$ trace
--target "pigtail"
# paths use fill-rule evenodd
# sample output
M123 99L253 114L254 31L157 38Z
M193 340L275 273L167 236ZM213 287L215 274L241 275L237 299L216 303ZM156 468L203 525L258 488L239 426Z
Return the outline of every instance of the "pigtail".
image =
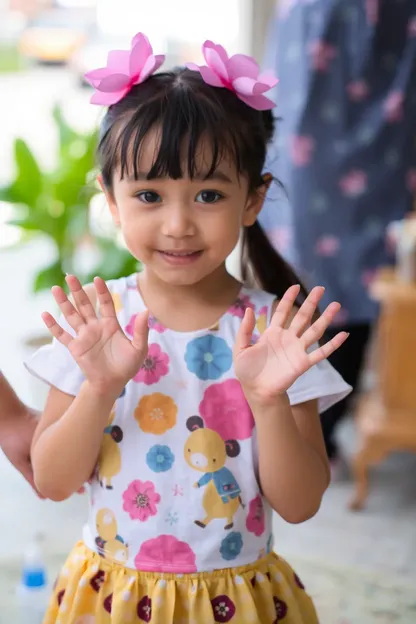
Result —
M242 248L241 264L243 281L246 282L250 278L249 274L252 270L253 277L258 286L280 299L289 287L296 284L300 284L301 288L297 304L301 304L307 296L308 292L288 263L285 261L275 249L258 221L255 221L254 225L245 229Z

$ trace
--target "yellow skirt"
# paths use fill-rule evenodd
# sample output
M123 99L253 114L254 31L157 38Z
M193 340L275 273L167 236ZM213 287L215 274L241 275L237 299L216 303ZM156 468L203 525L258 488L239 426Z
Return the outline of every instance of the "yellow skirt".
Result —
M86 547L83 543L79 543L69 557L57 580L43 624L139 624L143 622L154 624L209 624L230 622L237 624L318 624L318 619L314 607L301 582L286 561L272 553L251 565L205 573L180 575L161 573L140 572L104 559Z

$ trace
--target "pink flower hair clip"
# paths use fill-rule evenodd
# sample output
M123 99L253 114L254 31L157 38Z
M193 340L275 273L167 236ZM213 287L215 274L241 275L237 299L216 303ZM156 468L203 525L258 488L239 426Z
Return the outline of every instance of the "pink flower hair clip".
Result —
M110 106L120 101L134 86L142 83L161 66L165 59L165 55L154 55L152 47L146 36L142 33L137 33L132 41L130 50L114 50L109 52L106 67L89 71L85 74L85 78L96 90L91 99L92 104Z
M270 110L276 106L274 102L263 95L277 85L278 79L270 72L261 73L258 64L252 57L241 54L237 54L230 57L222 46L206 40L202 48L207 66L199 66L193 63L187 63L187 68L194 71L199 71L204 81L211 86L226 88L234 92L237 97L249 106L257 110Z

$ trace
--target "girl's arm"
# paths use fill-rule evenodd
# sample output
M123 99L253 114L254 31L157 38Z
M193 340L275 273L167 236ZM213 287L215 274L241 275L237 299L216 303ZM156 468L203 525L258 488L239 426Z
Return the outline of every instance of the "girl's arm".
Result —
M330 482L330 471L324 443L316 401L310 401L291 408L287 394L284 394L271 406L251 405L256 423L259 454L259 476L263 493L275 511L289 523L300 523L314 516L319 509L323 495Z
M97 461L105 428L111 411L126 384L139 370L147 354L148 319L146 313L138 314L135 321L132 340L128 339L119 324L111 295L104 281L98 278L94 280L95 294L85 291L75 276L66 276L72 297L72 302L59 286L52 290L54 297L69 327L74 331L70 333L62 328L49 313L43 313L43 320L54 338L69 350L85 379L76 398L55 388L51 388L45 409L34 437L32 448L32 459L35 483L43 495L56 501L65 499L75 492L90 478ZM98 299L99 315L97 316L95 303Z
M33 439L31 455L35 484L40 493L47 498L56 501L63 501L80 489L90 477L97 462L105 428L112 408L117 398L113 392L97 392L86 380L75 398L51 387L44 411Z
M311 323L324 290L318 287L312 290L299 310L294 307L300 287L292 286L275 306L270 324L256 344L252 345L252 336L256 321L252 309L247 309L237 337L234 354L235 369L255 418L259 452L259 473L262 490L272 507L288 522L297 523L307 520L318 511L324 493L330 481L329 469L316 401L311 401L291 407L287 391L297 379L313 366L327 358L346 340L347 336L343 331L324 345L310 352L310 348L319 341L339 310L339 304L333 302L315 322Z

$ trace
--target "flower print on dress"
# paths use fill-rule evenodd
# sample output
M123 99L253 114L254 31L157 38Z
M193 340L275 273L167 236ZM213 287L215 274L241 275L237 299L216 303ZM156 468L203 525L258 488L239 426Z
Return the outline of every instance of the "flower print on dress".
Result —
M291 136L289 146L291 158L293 163L296 167L303 167L307 166L310 162L312 158L313 152L315 148L315 142L313 138L308 136L302 136Z
M243 541L241 533L237 532L232 532L223 539L221 544L220 551L222 558L228 561L236 559L240 553L242 549L243 545Z
M152 612L152 603L151 598L146 595L139 602L137 606L137 615L141 621L147 622L151 622Z
M347 85L346 90L350 100L354 102L360 102L367 98L369 94L369 87L365 80L360 80L352 81Z
M178 409L176 404L171 397L160 393L154 393L142 397L134 413L134 415L142 431L146 433L150 433L156 435L160 435L175 426Z
M189 342L186 348L185 356L185 360L188 370L193 373L201 380L217 380L227 371L232 367L232 351L223 338L208 334L197 338Z
M319 256L328 257L332 257L337 254L341 246L339 238L335 236L329 234L321 236L316 242L315 249L315 253Z
M147 385L151 385L159 382L161 378L168 374L169 370L169 356L163 352L161 348L156 342L148 346L148 352L143 364L139 371L133 379L138 383L142 382Z
M143 522L147 521L151 516L155 516L158 510L157 505L161 499L160 495L156 492L154 484L149 481L143 482L140 480L134 480L123 493L123 510L127 512L132 520L136 519Z
M264 533L265 529L265 518L264 507L262 498L259 493L254 499L250 501L249 506L249 510L248 515L246 521L246 526L248 531L252 533L258 537Z
M340 179L339 184L340 187L345 196L354 198L364 193L367 188L367 175L364 171L360 170L352 170Z
M146 541L141 545L139 553L135 556L135 567L139 570L143 571L162 572L170 572L178 574L182 574L193 573L197 571L196 564L196 556L188 544L171 535L160 535L160 536Z
M399 122L403 120L404 114L404 103L405 99L403 91L396 90L391 92L387 98L384 103L384 112L385 118L388 122L393 123Z
M256 328L258 332L259 332L261 336L267 328L268 314L268 308L267 306L263 306L259 311L257 318L256 324Z
M336 57L337 51L335 47L329 44L322 40L317 40L310 43L308 51L311 59L312 67L317 71L321 72L325 72L329 70L329 66L331 61Z
M249 295L240 294L239 296L232 306L230 307L228 312L234 316L243 319L247 308L255 309L254 305L251 301Z
M158 473L163 472L169 471L174 462L175 457L169 447L165 445L155 445L151 447L146 456L146 462L149 468L153 471Z
M214 617L214 622L229 622L234 616L236 612L235 605L229 597L225 595L221 595L216 597L211 601Z
M254 418L246 399L240 384L237 379L229 379L228 381L213 384L206 389L202 400L199 407L199 412L204 421L207 428L212 429L218 433L224 441L229 440L244 440L251 436L254 425Z
M287 604L283 601L276 597L274 597L274 603L276 612L276 616L277 616L275 621L274 624L278 624L280 622L285 618L288 613L288 609Z

